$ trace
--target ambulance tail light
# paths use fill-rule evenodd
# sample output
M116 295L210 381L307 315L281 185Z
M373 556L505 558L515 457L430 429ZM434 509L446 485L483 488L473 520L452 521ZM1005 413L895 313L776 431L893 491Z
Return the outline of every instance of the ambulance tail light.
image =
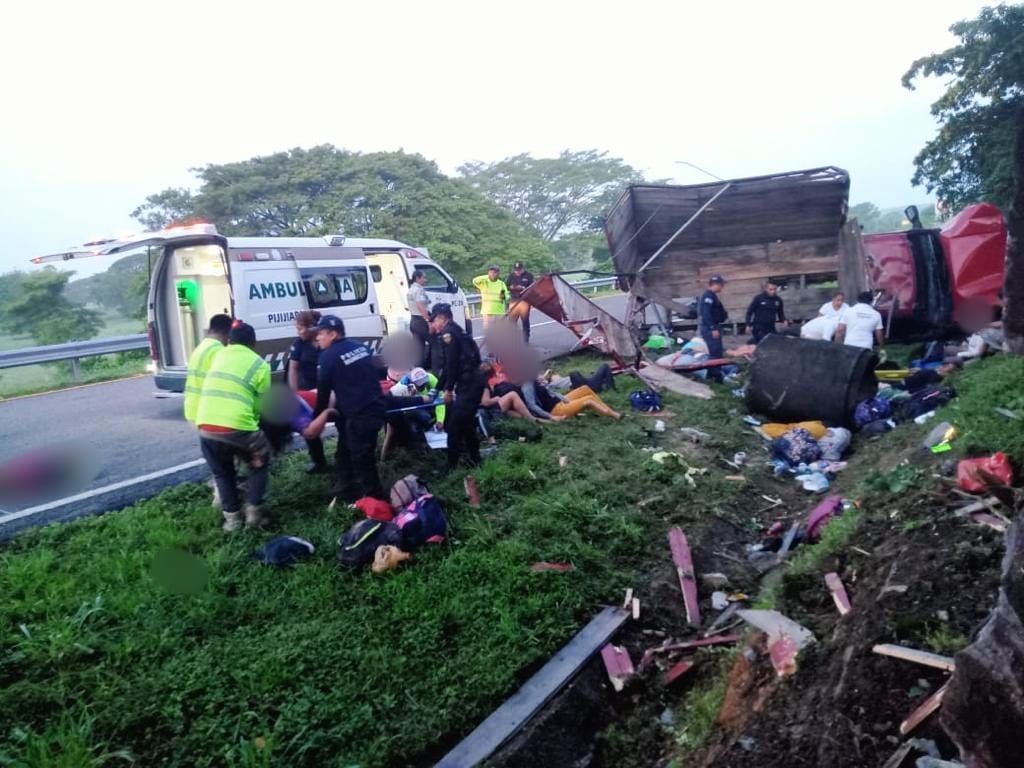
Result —
M154 322L149 322L147 329L147 334L151 359L157 363L159 360L159 353L156 341L156 330Z

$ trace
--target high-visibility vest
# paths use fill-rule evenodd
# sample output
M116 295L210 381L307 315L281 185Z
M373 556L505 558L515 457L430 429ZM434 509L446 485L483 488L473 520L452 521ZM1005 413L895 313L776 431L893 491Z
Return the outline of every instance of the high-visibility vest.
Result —
M196 413L199 397L206 374L217 352L223 349L224 345L217 339L210 337L206 337L195 348L189 358L187 365L187 375L184 392L184 417L191 422L195 422Z
M271 374L269 364L252 350L242 344L231 344L216 354L204 380L196 414L196 424L217 426L235 430L252 432L258 430L260 397L270 386Z
M505 303L509 294L508 288L503 280L490 280L488 274L473 278L473 283L480 293L481 301L481 315L505 315Z

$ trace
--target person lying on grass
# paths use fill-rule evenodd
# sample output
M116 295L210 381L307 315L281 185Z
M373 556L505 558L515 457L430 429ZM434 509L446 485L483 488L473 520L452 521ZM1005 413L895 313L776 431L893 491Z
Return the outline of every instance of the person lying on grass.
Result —
M497 408L502 413L514 418L522 418L528 421L539 423L543 421L532 414L526 405L523 399L515 387L506 381L499 381L492 385L492 381L497 379L494 363L484 361L480 366L480 370L488 380L481 401L481 406L488 409Z

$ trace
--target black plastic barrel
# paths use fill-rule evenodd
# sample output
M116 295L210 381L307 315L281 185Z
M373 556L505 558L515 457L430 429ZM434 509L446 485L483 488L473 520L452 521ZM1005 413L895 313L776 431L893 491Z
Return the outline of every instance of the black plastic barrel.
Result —
M763 339L759 344L750 367L746 391L746 405L750 411L764 415L773 421L787 423L806 420L820 420L831 426L851 426L855 408L858 403L875 395L878 386L873 372L879 359L871 350L831 342L803 339L774 334Z

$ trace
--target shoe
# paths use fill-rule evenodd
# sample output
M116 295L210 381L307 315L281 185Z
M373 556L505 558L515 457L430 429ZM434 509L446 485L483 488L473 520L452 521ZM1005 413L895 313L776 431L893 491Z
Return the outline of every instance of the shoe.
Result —
M317 474L321 474L326 472L328 468L323 464L319 464L315 462L310 462L305 469L305 473L310 475Z
M213 496L211 504L214 509L219 511L223 509L223 505L222 501L220 497L219 488L213 483Z
M233 532L241 529L243 522L243 517L241 513L235 512L222 512L224 521L222 527L225 532Z
M248 528L257 528L261 527L265 524L266 520L260 507L252 504L246 504L244 510L245 526Z

